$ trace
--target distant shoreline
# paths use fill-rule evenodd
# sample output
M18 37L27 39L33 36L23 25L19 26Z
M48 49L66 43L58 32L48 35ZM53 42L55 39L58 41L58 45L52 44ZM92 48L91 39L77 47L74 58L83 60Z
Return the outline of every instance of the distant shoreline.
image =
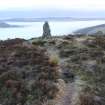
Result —
M51 21L97 21L95 20L99 21L97 20L104 21L105 19L105 18L79 18L65 17L51 17L47 18L15 18L5 19L1 19L1 21L5 21L14 22L38 22Z
M16 28L25 27L21 25L12 25L5 22L0 21L0 28Z

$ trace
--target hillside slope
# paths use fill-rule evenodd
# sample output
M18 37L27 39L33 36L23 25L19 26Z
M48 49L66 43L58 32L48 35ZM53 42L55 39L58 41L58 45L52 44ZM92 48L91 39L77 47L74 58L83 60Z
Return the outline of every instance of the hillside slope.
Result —
M74 38L73 36L69 36L61 38L62 37L57 38L45 39L33 39L32 42L34 46L38 45L48 50L48 52L57 54L59 57L62 76L61 77L65 82L66 83L65 88L63 91L65 93L62 95L60 95L59 99L56 100L57 103L55 104L50 104L53 105L104 105L105 103L105 84L104 86L105 80L105 76L104 78L105 72L105 37L103 36L95 37L97 36L79 36L79 37L74 35Z
M105 35L105 24L101 24L103 25L99 25L86 28L80 29L74 32L76 34L94 34L98 32L98 31L102 31Z
M0 21L0 28L14 28L25 27L23 26L17 25L13 25Z

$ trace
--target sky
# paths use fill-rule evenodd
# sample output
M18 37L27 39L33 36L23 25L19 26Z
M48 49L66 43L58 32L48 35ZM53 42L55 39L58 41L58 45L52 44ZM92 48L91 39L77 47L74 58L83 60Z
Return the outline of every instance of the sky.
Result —
M68 12L68 16L76 16L77 13L78 15L80 11L80 15L84 15L84 17L86 13L91 15L95 17L97 17L99 15L103 17L105 17L104 13L105 11L105 0L0 0L0 12L3 11L13 11L11 12L16 11L36 11L38 12L39 10L39 13L43 13L44 12L48 15L49 13L49 18L51 13L56 15L61 14L65 16ZM39 14L38 15L39 17Z
M0 10L7 9L44 9L42 8L46 9L44 8L49 9L55 9L53 8L64 10L68 10L72 9L77 10L75 9L79 9L83 10L81 9L88 10L102 10L104 9L105 11L105 0L0 0Z

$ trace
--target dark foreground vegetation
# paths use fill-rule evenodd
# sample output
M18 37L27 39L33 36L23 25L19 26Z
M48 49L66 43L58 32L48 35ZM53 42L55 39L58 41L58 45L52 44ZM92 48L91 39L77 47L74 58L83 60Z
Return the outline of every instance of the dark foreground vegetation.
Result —
M59 38L46 39L41 40L41 42L37 39L36 41L36 39L32 41L34 45L38 45L51 50L52 52L51 48L53 48L53 51L57 53L60 59L61 63L60 65L62 69L62 79L65 81L66 85L70 83L74 83L75 90L70 100L71 100L71 103L65 103L65 105L105 105L105 37L104 35L98 36L100 35L94 36L87 36L82 35L78 36L66 36ZM63 103L62 105L64 105Z
M73 36L67 35L69 36L60 37L40 38L32 39L27 41L23 39L17 39L2 41L0 43L0 104L3 105L105 105L105 36ZM60 101L64 101L59 104L57 103ZM71 93L68 91L72 91L72 94L68 94ZM73 87L70 88L71 83ZM69 84L69 89L68 90L67 87ZM63 85L60 84L61 80ZM61 92L60 96L57 95ZM61 100L58 98L57 97L61 97ZM65 88L62 87L65 85ZM62 88L62 92L60 91ZM67 90L65 90L66 87Z
M50 59L46 51L46 49L40 48L36 46L33 46L24 40L22 39L12 39L14 40L1 41L0 44L0 104L3 105L41 105L49 99L52 99L57 96L56 95L58 91L57 85L56 85L58 81L57 80L59 79L59 75L58 71L59 67L57 64L50 60Z

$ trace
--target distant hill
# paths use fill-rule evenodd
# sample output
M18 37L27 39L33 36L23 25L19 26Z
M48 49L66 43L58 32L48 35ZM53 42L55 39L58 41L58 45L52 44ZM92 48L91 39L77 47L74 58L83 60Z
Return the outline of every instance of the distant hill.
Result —
M94 34L100 31L104 34L105 34L105 24L101 24L101 25L94 26L81 29L78 30L73 33L77 34Z
M15 27L13 28L18 27L22 27L24 26L15 25L11 25L4 22L0 22L0 28L11 28Z

